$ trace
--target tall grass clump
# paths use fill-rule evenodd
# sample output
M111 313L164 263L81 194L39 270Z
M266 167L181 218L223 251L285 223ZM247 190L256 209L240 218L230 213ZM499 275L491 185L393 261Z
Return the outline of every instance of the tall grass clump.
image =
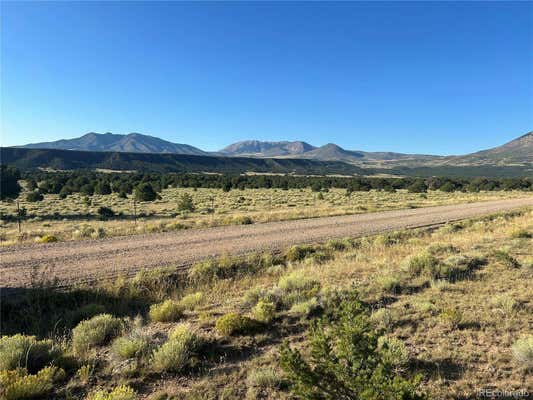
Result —
M92 393L87 397L87 400L137 400L138 397L135 391L131 387L124 385L122 385L117 387L110 391L106 390L99 390Z
M28 374L26 369L20 368L11 371L6 370L0 371L0 398L7 400L20 400L44 398L54 389L56 383L64 379L65 373L62 369L55 367L47 367L42 369L34 375Z
M0 370L13 370L17 368L25 368L31 373L37 372L42 368L53 361L61 355L61 351L54 346L52 340L39 340L34 336L29 336L18 334L11 336L2 336L0 339Z
M109 314L101 314L87 320L81 322L72 330L72 343L74 352L78 354L83 354L91 348L99 345L103 345L115 337L118 336L123 327L122 319L116 318Z
M306 301L312 297L317 295L321 287L320 282L307 276L301 272L295 271L280 278L277 286L280 291L281 303L287 307L291 306L294 304Z
M173 322L177 321L183 317L184 311L184 306L178 302L170 299L161 303L153 304L150 308L149 312L149 316L152 321L159 322Z
M528 370L533 370L533 334L528 336L520 339L515 342L512 347L512 352L515 359L521 366Z
M180 324L171 332L167 341L153 352L151 361L152 369L157 372L180 372L191 365L192 359L202 342L200 337L194 332L189 324Z
M202 292L197 292L186 295L180 299L179 303L187 310L193 310L201 304L204 300L204 296Z

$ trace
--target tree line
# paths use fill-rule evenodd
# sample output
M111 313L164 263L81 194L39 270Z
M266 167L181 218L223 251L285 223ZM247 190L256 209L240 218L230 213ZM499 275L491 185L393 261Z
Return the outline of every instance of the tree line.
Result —
M20 180L24 180L29 191L27 200L36 201L42 199L42 194L58 194L60 198L65 198L74 193L90 196L94 194L106 195L116 193L123 198L133 194L138 201L152 201L157 199L162 189L170 187L199 188L213 188L222 190L271 188L285 190L310 188L316 192L336 188L346 189L347 193L360 191L381 190L393 192L402 188L414 193L423 193L429 190L438 190L446 192L462 191L469 192L507 190L520 190L529 191L533 190L533 178L467 178L433 177L426 178L406 177L398 178L368 177L316 176L275 175L238 175L187 173L107 173L83 170L63 172L35 171L22 173L13 167L1 166L1 199L16 198L21 191Z

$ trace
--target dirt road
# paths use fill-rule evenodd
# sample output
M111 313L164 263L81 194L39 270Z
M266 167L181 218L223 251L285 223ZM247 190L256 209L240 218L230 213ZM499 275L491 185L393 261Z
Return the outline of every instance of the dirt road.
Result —
M57 277L62 285L105 279L122 274L130 274L140 269L171 265L184 266L201 259L226 253L235 254L265 250L278 250L294 244L318 242L340 237L354 237L386 231L425 226L526 206L533 206L533 198L492 201L455 205L381 212L344 216L319 218L239 226L231 226L166 233L119 237L98 240L15 246L0 248L0 288L28 287L32 272L37 267L45 271L48 278Z

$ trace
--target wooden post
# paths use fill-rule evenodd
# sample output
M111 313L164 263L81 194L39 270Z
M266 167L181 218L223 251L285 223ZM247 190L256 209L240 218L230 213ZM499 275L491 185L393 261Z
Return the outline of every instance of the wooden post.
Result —
M20 209L19 200L17 200L17 213L18 229L19 235L21 232L21 216Z
M134 210L134 221L135 225L137 224L136 215L136 199L134 196L133 200Z

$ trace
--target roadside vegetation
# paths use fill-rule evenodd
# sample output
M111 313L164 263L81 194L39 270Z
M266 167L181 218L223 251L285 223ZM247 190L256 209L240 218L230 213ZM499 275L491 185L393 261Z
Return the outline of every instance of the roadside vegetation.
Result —
M184 277L171 268L140 272L131 280L121 278L103 285L58 291L45 279L1 304L0 374L1 394L5 399L44 398L65 399L290 399L295 397L333 399L424 399L475 398L480 387L511 390L525 389L533 374L531 318L533 307L530 285L533 274L533 211L529 209L447 224L439 228L392 232L372 237L337 239L321 244L290 247L280 254L251 254L240 258L228 256L195 264Z
M193 228L254 223L326 216L353 214L395 209L424 207L477 201L523 197L531 194L531 181L527 179L468 180L397 178L347 178L337 177L247 176L227 177L220 175L160 175L73 173L36 173L19 181L20 173L10 170L6 175L16 182L2 186L14 191L13 196L0 201L0 244L5 245L28 242L45 243L60 241L98 239L111 236L173 231Z

